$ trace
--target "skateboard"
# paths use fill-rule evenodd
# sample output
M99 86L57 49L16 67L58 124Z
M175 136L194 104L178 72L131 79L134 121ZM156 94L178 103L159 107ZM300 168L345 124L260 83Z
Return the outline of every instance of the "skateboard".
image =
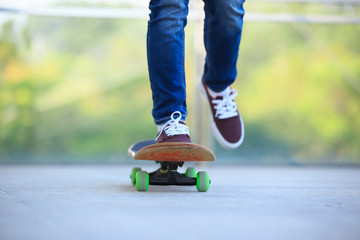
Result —
M215 161L215 156L213 152L204 146L198 144L177 142L157 143L153 140L145 140L131 145L128 150L128 154L135 160L143 160L154 161L160 165L160 168L156 172L149 173L137 167L133 168L130 177L132 183L138 191L147 191L150 184L151 185L195 185L199 192L207 192L211 181L207 172L203 171L196 172L195 168L191 167L187 168L185 173L180 173L177 171L178 167L182 167L185 162L204 162Z

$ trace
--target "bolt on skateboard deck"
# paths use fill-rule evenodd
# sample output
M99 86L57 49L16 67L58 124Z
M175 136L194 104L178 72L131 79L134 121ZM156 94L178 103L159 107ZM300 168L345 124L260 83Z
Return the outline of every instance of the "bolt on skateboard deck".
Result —
M132 183L138 191L147 191L149 185L196 185L198 191L205 192L209 189L210 181L208 173L203 171L197 173L194 167L187 168L186 172L182 174L177 171L178 167L182 167L185 162L202 162L215 161L215 156L213 152L204 146L198 144L177 142L161 143L157 143L153 140L146 140L144 141L138 142L129 147L128 154L133 157L134 160L143 160L154 161L160 164L161 167L156 171L151 173L148 173L140 168L133 168L131 175L130 175Z

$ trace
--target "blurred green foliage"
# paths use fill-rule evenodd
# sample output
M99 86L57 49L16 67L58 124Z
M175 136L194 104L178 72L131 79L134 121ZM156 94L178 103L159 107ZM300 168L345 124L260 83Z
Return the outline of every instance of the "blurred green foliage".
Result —
M151 116L151 94L147 77L145 44L146 25L142 22L132 21L94 20L50 18L29 18L26 28L28 40L22 43L29 42L25 52L18 53L19 44L3 37L0 44L2 64L0 96L1 100L1 123L0 156L2 162L13 161L23 162L32 161L101 161L103 157L116 159L123 156L130 143L145 137L153 137L155 127L153 126ZM11 36L13 26L9 23L3 27L2 36Z
M11 20L2 26L0 42L0 162L120 162L127 161L126 152L129 145L136 141L155 137L156 128L151 117L152 98L147 74L146 53L146 20L122 20L43 18L29 17L19 33ZM237 101L245 122L246 132L244 144L236 151L226 151L215 145L219 161L230 161L260 163L327 164L360 164L360 27L356 25L320 25L245 23L238 64L238 79L233 86L240 92ZM193 23L189 22L186 35L186 68L188 81L196 81L193 77ZM191 95L188 104L193 104ZM194 84L187 84L191 89Z
M360 48L358 40L360 36L360 26L342 25L306 25L300 24L290 25L249 24L246 28L243 44L241 47L239 65L239 80L236 84L240 90L239 104L247 126L247 140L244 144L243 148L238 150L239 154L250 155L259 151L260 159L267 158L271 161L277 161L278 158L287 156L293 163L332 163L336 164L347 163L359 163L360 153Z

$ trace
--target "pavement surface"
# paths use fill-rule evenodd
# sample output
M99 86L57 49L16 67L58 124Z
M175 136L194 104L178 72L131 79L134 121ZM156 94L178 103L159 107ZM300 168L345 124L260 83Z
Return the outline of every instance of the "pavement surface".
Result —
M39 240L70 239L185 239L308 239L335 239L360 240L360 168L329 168L283 167L218 166L208 167L197 166L197 169L209 171L212 182L207 193L199 193L194 186L151 186L147 192L137 192L130 182L129 175L133 166L123 165L87 166L31 165L27 166L11 165L0 165L0 240L35 239ZM152 172L156 168L156 164L146 164L141 167Z

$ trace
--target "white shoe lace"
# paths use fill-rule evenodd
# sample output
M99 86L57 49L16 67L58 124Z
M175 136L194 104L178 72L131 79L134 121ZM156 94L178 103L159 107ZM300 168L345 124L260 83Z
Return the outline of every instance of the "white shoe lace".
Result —
M185 125L178 122L181 120L182 114L178 111L176 111L171 114L171 118L164 126L160 131L160 133L164 130L167 136L181 135L185 135L186 134L190 136L189 132L189 128ZM159 134L157 138L160 137L161 134ZM175 115L179 115L176 117L175 119Z
M224 119L236 116L238 115L235 99L238 93L236 89L230 89L223 94L223 99L216 99L212 100L212 103L216 105L214 107L216 111L215 117L219 118L220 119Z

